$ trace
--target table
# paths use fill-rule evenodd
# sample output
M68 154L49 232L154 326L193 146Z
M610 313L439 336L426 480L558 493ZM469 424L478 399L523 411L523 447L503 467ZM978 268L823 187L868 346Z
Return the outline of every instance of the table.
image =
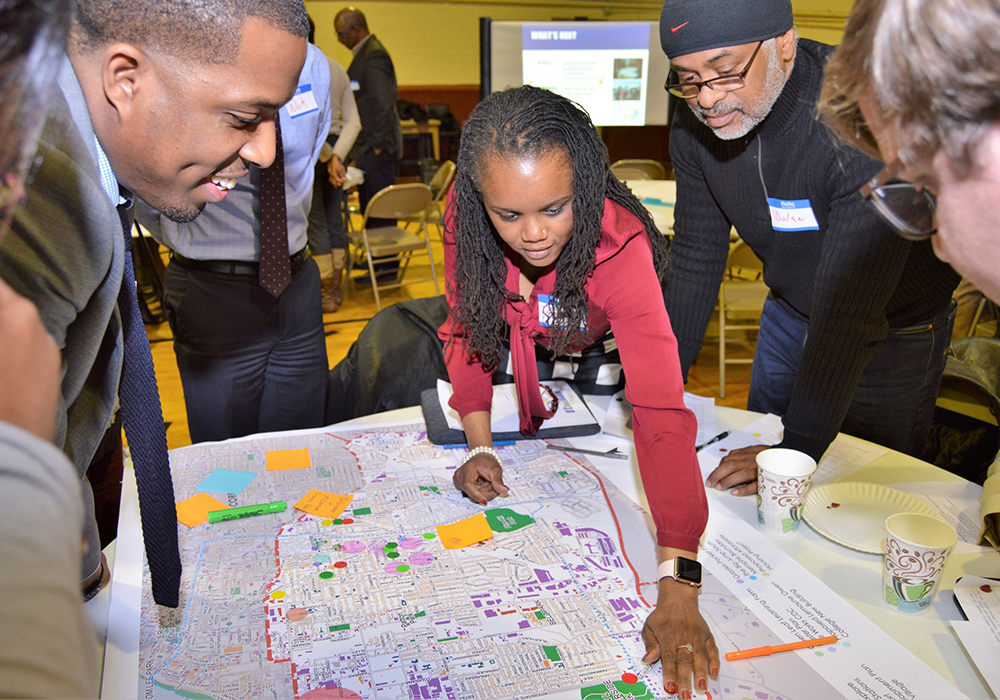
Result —
M835 544L803 525L795 537L773 538L773 542L931 668L971 698L989 698L989 692L947 623L962 618L949 593L954 581L962 575L1000 577L1000 559L995 552L953 553L942 578L942 588L930 612L918 618L905 617L882 606L880 595L882 556L854 551ZM99 635L103 637L102 623L107 622L107 645L115 648L105 656L103 697L135 697L139 630L136 621L141 592L142 552L135 539L120 538L114 553L110 616L101 619L100 605L106 605L108 590L96 598L97 606L90 606ZM850 480L886 484L925 481L962 481L957 477L912 457L891 451L868 466L849 475ZM599 457L589 457L611 482L642 505L646 504L639 487L639 474L631 443L625 440L598 435L573 439L578 447L607 450L614 446L630 454L629 462ZM120 530L138 532L138 510L132 471L128 469L123 490ZM710 498L718 499L749 524L756 523L756 503L754 497L736 498L726 493L710 492ZM717 406L716 421L719 429L737 430L753 422L760 414ZM412 422L421 419L420 408L412 407L350 421L337 427L380 422Z
M630 188L643 205L650 213L658 229L665 235L672 235L674 217L673 210L676 199L676 182L672 180L627 180L624 184Z
M430 119L425 123L411 120L401 120L400 123L403 135L430 135L432 142L433 159L440 161L440 129L441 121L437 119Z

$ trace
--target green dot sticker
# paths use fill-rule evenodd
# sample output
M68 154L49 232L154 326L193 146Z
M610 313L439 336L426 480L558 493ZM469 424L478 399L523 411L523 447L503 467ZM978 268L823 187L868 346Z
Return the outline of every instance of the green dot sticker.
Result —
M324 579L329 579L333 577L334 573L330 571L324 571L320 573L319 574L319 578Z
M399 546L397 542L390 542L385 545L385 546L390 549L394 549L398 547Z
M336 519L332 521L334 525L339 525L343 524L343 523L342 519Z
M400 555L399 553L394 551L390 551L387 555L388 558L394 559L399 557Z
M397 571L402 572L406 572L410 570L410 566L403 564L404 565L400 565L397 567Z
M433 533L423 533L423 538L427 540L431 540L436 538L436 535Z

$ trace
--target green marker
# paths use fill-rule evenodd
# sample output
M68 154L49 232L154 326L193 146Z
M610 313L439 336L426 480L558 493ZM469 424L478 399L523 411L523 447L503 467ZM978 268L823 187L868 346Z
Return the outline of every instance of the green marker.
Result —
M209 522L214 523L265 514L282 512L287 509L287 505L283 500L270 503L210 511L208 513Z

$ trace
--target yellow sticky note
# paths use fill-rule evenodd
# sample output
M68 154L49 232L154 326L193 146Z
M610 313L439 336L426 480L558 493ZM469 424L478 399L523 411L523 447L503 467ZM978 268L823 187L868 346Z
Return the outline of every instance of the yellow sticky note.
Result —
M208 511L229 509L229 506L206 493L200 493L195 496L176 503L177 520L188 527L193 527L208 521Z
M460 549L484 541L493 537L493 533L484 514L480 513L450 525L440 525L436 527L443 546L448 549Z
M311 460L308 448L296 449L269 451L265 452L266 462L266 470L271 471L306 468L311 466Z
M312 489L293 506L297 509L312 515L332 519L337 519L353 499L353 494L349 495L333 494L316 489Z

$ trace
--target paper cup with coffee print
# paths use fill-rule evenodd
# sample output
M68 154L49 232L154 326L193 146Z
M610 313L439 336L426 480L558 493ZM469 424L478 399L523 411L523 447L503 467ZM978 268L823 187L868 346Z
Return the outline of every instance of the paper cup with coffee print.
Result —
M883 576L883 599L888 606L904 614L922 613L930 607L948 557L957 541L957 533L951 525L935 517L917 513L898 513L886 519L885 562Z
M772 535L786 535L794 533L798 528L805 499L818 463L809 456L799 451L783 448L770 448L757 454L756 459L758 467L758 526L764 533Z

